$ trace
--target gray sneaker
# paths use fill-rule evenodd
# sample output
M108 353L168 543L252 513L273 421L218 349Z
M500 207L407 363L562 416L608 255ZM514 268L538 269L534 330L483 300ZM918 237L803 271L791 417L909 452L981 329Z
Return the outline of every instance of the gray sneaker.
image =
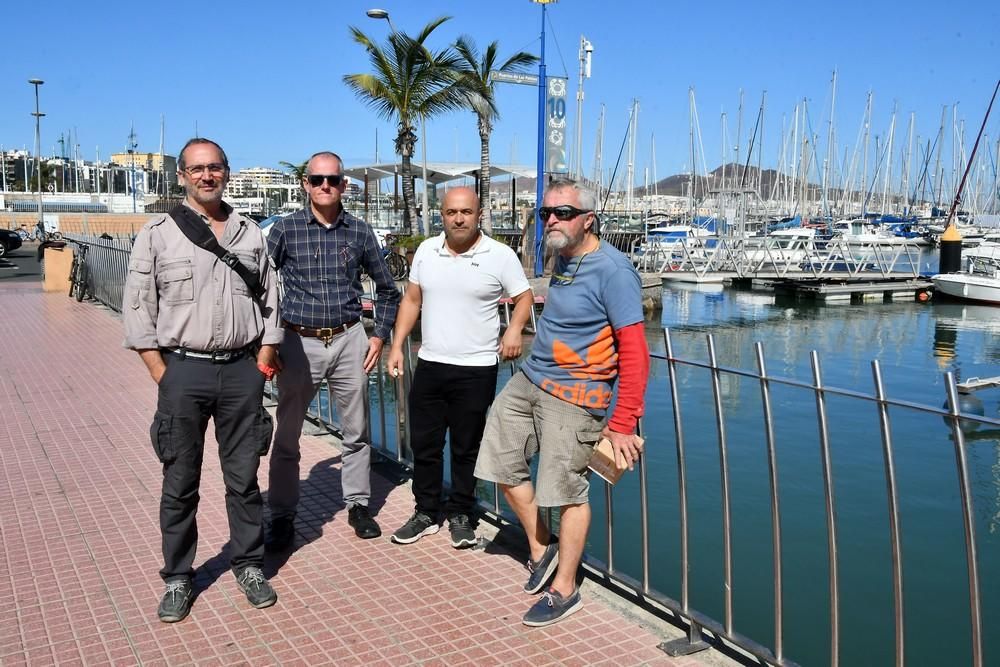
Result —
M391 541L398 544L410 544L415 542L425 535L430 535L438 532L440 528L436 520L424 513L416 511L406 523L394 532L391 537Z
M545 551L538 561L528 560L526 566L530 574L528 580L524 586L524 591L529 594L535 594L541 590L555 573L558 563L559 552L558 551L558 542L552 542L547 546Z
M259 609L273 606L277 600L277 594L264 576L260 568L252 566L248 566L236 573L237 583L246 596L252 606Z
M165 590L157 610L159 621L166 623L172 623L181 621L189 614L193 600L193 592L191 580L186 578L167 581Z
M465 514L458 514L449 518L449 528L451 539L451 543L454 548L459 549L475 546L477 542L477 537L475 532L472 527L469 517Z
M582 608L582 601L578 588L571 595L565 598L551 587L542 594L542 595L523 617L522 622L525 626L536 627L542 627L558 622Z

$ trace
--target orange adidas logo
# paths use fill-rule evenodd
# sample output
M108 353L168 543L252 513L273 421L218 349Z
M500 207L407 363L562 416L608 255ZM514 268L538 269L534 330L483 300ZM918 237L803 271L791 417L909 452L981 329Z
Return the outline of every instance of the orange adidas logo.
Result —
M553 346L553 358L557 365L567 371L571 377L581 380L581 382L565 385L548 378L542 380L541 389L561 399L584 407L605 408L610 404L612 392L605 386L588 387L588 381L609 381L617 377L617 364L618 356L614 348L613 328L607 325L596 336L593 342L587 347L585 360L564 342L555 339Z

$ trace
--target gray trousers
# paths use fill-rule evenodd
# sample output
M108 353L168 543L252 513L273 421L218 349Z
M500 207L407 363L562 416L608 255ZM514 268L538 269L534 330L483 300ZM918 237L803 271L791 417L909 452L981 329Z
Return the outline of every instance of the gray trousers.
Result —
M328 346L318 338L303 337L287 329L279 352L284 369L277 376L278 397L277 422L270 460L268 500L273 517L294 517L300 494L299 460L302 426L309 405L323 379L328 379L343 435L341 477L343 498L349 508L355 505L367 506L370 495L370 451L367 412L368 385L363 363L368 350L368 340L363 326L358 324L333 338Z

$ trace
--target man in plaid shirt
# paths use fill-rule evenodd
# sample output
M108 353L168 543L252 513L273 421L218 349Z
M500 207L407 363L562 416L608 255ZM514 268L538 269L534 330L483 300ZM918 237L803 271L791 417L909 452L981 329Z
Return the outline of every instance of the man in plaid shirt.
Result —
M310 157L302 184L310 200L310 206L275 223L268 237L268 252L281 275L284 289L281 305L282 324L287 330L279 358L277 423L269 469L269 502L273 520L266 545L271 552L287 549L294 540L294 520L299 497L299 440L306 411L321 381L327 377L336 406L343 436L341 481L343 498L348 508L349 523L361 539L378 538L382 530L369 513L370 481L370 450L366 403L368 399L367 374L379 361L382 349L392 330L400 297L371 226L345 211L341 200L347 184L341 159L335 153L321 152ZM376 282L375 325L373 336L367 336L361 323L362 269Z

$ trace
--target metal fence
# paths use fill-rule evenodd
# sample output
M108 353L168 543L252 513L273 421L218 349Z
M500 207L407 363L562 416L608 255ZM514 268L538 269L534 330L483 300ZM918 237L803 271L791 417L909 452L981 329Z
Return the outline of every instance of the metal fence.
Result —
M88 269L88 293L106 306L118 312L122 310L125 282L127 275L129 259L132 247L131 238L111 238L95 236L73 235L64 235L63 239L75 245L74 252L79 255L81 246L85 245L89 248L85 259Z
M613 581L638 601L650 602L684 620L688 627L687 636L662 647L676 656L705 648L704 631L766 663L785 666L798 664L786 652L785 572L782 550L811 536L782 531L783 515L780 501L778 445L773 394L788 387L809 393L815 406L815 427L820 465L817 478L806 481L822 487L826 550L826 590L830 665L839 666L843 647L840 567L843 554L839 549L835 476L831 461L831 434L836 428L827 405L830 399L855 401L877 419L888 521L885 532L891 545L893 644L896 665L903 665L906 658L903 573L904 543L901 536L898 486L891 413L916 412L945 420L954 446L954 477L960 498L968 596L971 664L980 667L984 664L980 583L977 556L977 538L965 436L971 424L1000 428L1000 420L963 411L954 374L945 372L946 406L937 407L888 397L879 361L871 361L872 393L826 386L817 352L811 353L811 383L769 374L762 343L755 343L755 369L732 368L719 365L713 336L706 335L706 362L676 357L669 330L663 330L665 355L653 354L653 364L666 367L673 433L648 433L646 451L674 451L677 504L663 502L662 480L656 480L661 500L651 505L647 453L640 460L634 479L639 493L622 501L626 485L594 487L598 502L603 489L604 515L592 528L606 537L604 561L587 553L583 563L601 579ZM754 567L735 560L733 547L730 442L726 418L731 409L724 388L736 381L747 381L759 387L762 434L767 464L767 519L771 554L770 569L773 601L767 615L774 634L768 638L741 630L734 622L733 595L741 590L733 575L736 566ZM717 449L714 462L719 476L718 514L691 514L687 439L691 420L685 418L682 399L693 391L690 383L678 381L683 369L700 369L707 374ZM369 376L369 407L372 447L388 459L411 467L406 399L413 372L412 346L406 344L405 372L400 378L389 378L382 364ZM721 534L722 578L717 584L724 596L720 621L694 608L691 602L691 526L718 520ZM119 310L128 249L120 242L90 239L93 291L108 306ZM680 599L673 598L651 585L651 566L656 555L650 545L652 516L661 525L676 518ZM640 537L640 567L632 574L615 562L616 532L636 529ZM328 384L322 384L308 412L319 426L338 431ZM495 484L480 487L480 507L488 514L515 522ZM514 365L502 368L503 378L515 373ZM268 383L268 396L275 398L274 385Z

